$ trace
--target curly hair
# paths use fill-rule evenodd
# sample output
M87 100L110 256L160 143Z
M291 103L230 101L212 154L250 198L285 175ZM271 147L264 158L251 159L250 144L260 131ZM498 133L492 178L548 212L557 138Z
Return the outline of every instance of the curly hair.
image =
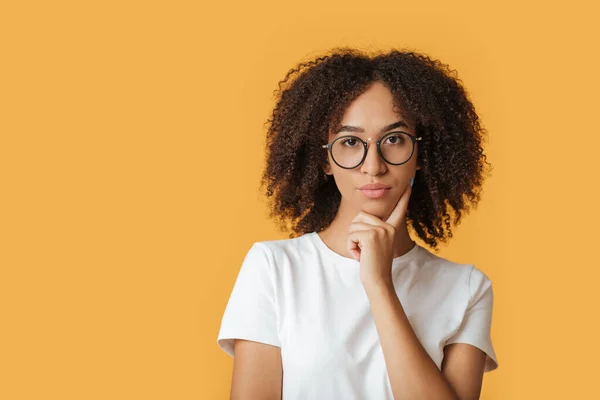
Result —
M357 49L338 47L315 59L300 63L288 72L275 91L276 105L267 123L266 162L260 185L270 200L270 217L279 222L280 229L291 232L289 237L322 230L332 222L339 208L341 195L334 180L324 175L323 168L327 161L327 152L320 147L327 142L330 128L339 124L347 107L374 82L380 81L391 91L395 105L414 121L415 133L424 138L419 143L417 163L421 166L416 175L406 215L408 226L414 230L420 239L437 252L439 242L446 242L452 235L453 224L458 226L463 215L478 203L488 163L482 145L486 132L455 70L451 70L448 65L413 51L392 50L386 53L369 55Z

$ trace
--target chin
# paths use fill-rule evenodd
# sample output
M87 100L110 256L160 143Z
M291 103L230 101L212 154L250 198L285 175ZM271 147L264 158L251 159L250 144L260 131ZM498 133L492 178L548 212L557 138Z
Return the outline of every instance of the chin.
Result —
M364 202L359 206L359 210L363 211L367 213L375 216L381 219L385 217L390 214L389 206L387 202L381 201L373 201L368 202Z

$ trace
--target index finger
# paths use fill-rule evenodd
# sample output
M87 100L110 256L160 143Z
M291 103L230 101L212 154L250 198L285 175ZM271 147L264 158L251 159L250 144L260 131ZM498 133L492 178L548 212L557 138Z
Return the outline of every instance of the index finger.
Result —
M399 200L392 212L385 222L393 226L397 229L400 227L402 220L405 216L411 192L412 192L412 187L408 184L405 190Z

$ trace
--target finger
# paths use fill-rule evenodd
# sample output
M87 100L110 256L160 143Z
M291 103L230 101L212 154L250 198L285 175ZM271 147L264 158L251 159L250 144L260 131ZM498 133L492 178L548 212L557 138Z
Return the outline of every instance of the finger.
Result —
M385 222L397 228L401 225L402 219L405 216L407 207L412 190L412 187L409 185L407 185L403 193L400 197L396 205L392 211L390 215Z
M412 192L412 187L408 184L405 190L392 212L385 222L393 226L397 229L399 229L405 216L410 196Z
M351 254L356 260L360 260L360 255L364 244L366 239L365 234L366 234L373 229L373 226L365 224L361 224L367 226L364 228L351 230L348 234L347 243L347 247Z
M381 225L374 225L363 222L353 222L349 225L348 230L348 232L373 229Z
M370 214L363 211L360 211L353 220L352 222L361 222L369 224L375 226L383 226L385 225L381 219L375 216Z

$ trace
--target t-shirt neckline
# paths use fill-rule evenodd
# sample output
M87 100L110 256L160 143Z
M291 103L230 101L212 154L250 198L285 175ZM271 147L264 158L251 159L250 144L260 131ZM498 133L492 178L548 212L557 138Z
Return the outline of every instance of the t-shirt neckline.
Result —
M351 266L358 267L360 266L360 261L340 255L328 247L315 230L308 234L309 237L321 251L324 254L331 259ZM394 269L403 265L406 265L407 261L415 258L421 250L421 246L415 242L415 245L406 253L393 259L392 264L392 268Z

